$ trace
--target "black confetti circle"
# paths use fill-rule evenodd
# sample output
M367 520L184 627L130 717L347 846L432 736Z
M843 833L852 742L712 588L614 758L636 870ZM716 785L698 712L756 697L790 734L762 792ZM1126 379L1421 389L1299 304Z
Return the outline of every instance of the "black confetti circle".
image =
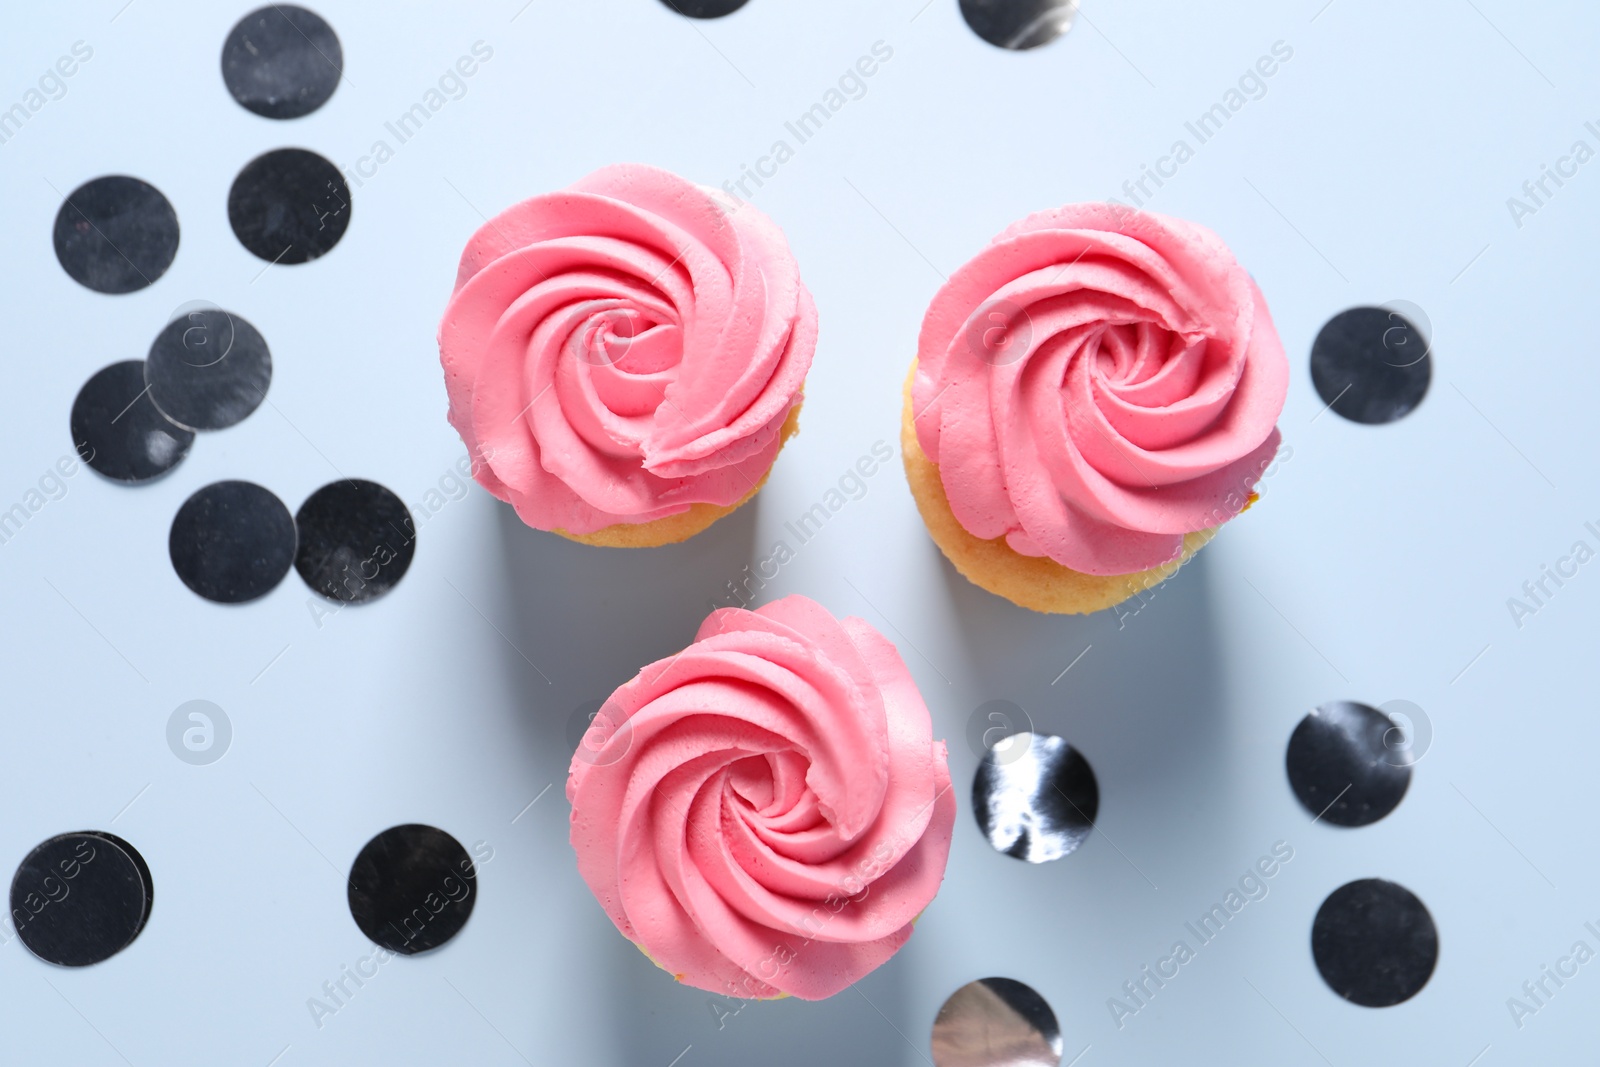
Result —
M1439 952L1439 935L1428 909L1411 891L1395 883L1379 879L1365 879L1346 884L1330 894L1317 913L1312 930L1312 949L1316 966L1329 987L1342 998L1365 1007L1389 1007L1411 999L1425 987L1435 970Z
M37 957L55 965L75 967L97 964L124 950L141 934L153 907L153 882L147 863L135 848L121 837L98 831L83 831L56 836L35 847L17 868L10 890L11 920L22 943Z
M349 479L328 484L309 496L295 516L300 547L294 565L307 584L326 598L343 603L362 603L384 595L402 579L409 567L415 551L415 528L408 508L393 492L372 481Z
M194 433L168 420L149 398L144 361L135 360L116 363L101 369L86 382L75 398L70 415L70 430L75 449L86 464L108 478L129 483L147 482L167 473L181 462L194 442Z
M660 0L667 6L682 15L697 19L712 19L727 16L744 7L748 0Z
M196 492L182 505L172 523L169 538L169 553L173 567L184 584L202 598L222 603L241 603L259 598L278 586L295 557L296 533L294 521L285 505L270 491L253 483L235 480L213 483Z
M145 375L154 405L173 422L190 430L215 430L232 426L250 415L264 400L272 377L272 363L267 343L258 330L239 315L219 309L197 309L173 320L155 337L145 363Z
M1380 820L1392 812L1404 797L1411 781L1410 751L1400 745L1403 732L1397 723L1377 708L1355 702L1330 702L1307 714L1292 733L1285 758L1291 788L1304 808L1320 820L1342 827L1361 827Z
M371 941L393 952L410 955L437 948L461 932L474 908L477 894L477 871L465 848L447 832L421 823L390 827L363 846L350 871L347 896L350 911L358 927Z
M166 272L175 258L179 243L179 223L172 205L156 187L141 179L120 174L91 179L68 195L58 211L53 227L53 244L58 261L69 276L89 289L106 294L127 294L150 286Z
M1009 50L1027 50L1051 43L1069 30L1077 10L1077 0L960 0L960 10L969 27L981 38L992 45Z
M1324 325L1313 344L1310 363L1313 385L1324 403L1340 416L1357 423L1375 425L1396 421L1411 413L1424 399L1431 381L1432 356L1428 339L1419 325L1392 308L1356 307L1337 314Z
M317 259L332 250L344 236L351 218L350 189L337 166L314 152L298 148L284 148L265 153L248 163L236 178L229 193L227 208L230 224L240 242L254 255L272 264L301 264Z
M249 13L235 25L224 43L221 60L223 80L230 94L243 108L270 119L294 119L314 112L331 98L343 73L343 55L339 39L327 22L315 13L299 6L273 4Z

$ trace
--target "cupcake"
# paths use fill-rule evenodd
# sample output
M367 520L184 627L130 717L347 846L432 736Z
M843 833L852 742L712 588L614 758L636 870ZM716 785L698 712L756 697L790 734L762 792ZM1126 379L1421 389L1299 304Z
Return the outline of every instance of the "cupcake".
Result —
M1287 393L1288 363L1259 288L1216 235L1193 223L1109 204L1083 203L1032 215L1004 231L942 286L926 314L904 396L902 444L908 479L925 524L940 549L968 580L1025 608L1051 613L1088 613L1116 605L1164 580L1255 499L1254 488L1279 446L1278 418Z
M894 646L860 618L836 619L814 601L792 595L753 611L730 607L710 614L687 650L645 668L606 701L573 758L567 788L578 870L618 930L681 983L739 999L825 998L845 988L888 960L910 938L913 922L935 896L945 872L955 811L945 744L931 740L929 712Z
M818 315L782 233L765 215L663 170L623 164L599 170L563 191L534 197L510 208L481 227L467 243L438 336L452 423L468 448L477 480L531 526L592 545L646 547L684 541L755 495L785 441L796 432L803 381L816 347Z

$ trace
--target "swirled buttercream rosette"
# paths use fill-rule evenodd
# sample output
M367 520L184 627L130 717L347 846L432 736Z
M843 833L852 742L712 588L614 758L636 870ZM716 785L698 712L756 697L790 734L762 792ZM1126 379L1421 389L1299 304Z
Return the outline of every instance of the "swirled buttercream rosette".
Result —
M693 644L677 655L646 667L607 700L574 757L567 785L578 870L618 930L682 983L741 999L784 996L818 1000L838 992L888 960L910 938L913 922L933 898L944 876L955 812L944 742L932 741L929 713L895 647L860 618L836 619L815 602L795 595L754 610L716 610L703 624Z
M1004 231L942 286L926 313L905 395L902 440L907 473L925 523L947 557L971 581L1028 608L1051 612L1089 612L1118 604L1167 578L1221 526L1248 506L1280 443L1276 422L1286 397L1288 372L1284 351L1258 287L1217 236L1197 224L1109 204L1085 203L1032 215Z
M477 480L532 526L598 545L645 546L684 540L751 498L765 479L783 443L796 429L801 390L818 339L816 310L783 235L765 215L665 171L639 164L604 167L563 191L526 199L487 222L468 241L438 336L452 422L470 451Z

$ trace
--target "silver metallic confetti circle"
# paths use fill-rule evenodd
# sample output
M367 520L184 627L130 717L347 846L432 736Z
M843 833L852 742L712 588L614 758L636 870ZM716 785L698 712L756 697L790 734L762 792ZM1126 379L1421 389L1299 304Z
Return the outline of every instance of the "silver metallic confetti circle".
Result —
M969 27L981 38L993 45L1010 50L1027 50L1047 44L1068 32L1077 13L1079 0L960 0L960 10Z
M1309 711L1292 733L1286 753L1286 771L1295 796L1316 821L1351 828L1369 825L1392 813L1407 793L1411 778L1411 755L1403 725L1370 705L1348 701L1332 701Z
M931 1050L934 1067L1059 1067L1064 1045L1056 1017L1045 999L1028 985L1008 978L991 977L966 984L948 998L938 1013L932 1029Z
M972 806L981 830L996 851L1036 864L1059 859L1075 851L1092 832L1099 807L1098 785L1092 769L1083 755L1058 736L1023 732L998 742L983 758L973 781Z

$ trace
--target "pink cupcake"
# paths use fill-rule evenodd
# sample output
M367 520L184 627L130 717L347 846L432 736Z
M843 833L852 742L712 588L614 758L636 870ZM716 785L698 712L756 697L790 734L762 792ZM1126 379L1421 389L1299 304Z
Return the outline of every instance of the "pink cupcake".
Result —
M563 191L534 197L503 212L476 231L462 254L455 289L440 325L439 342L452 423L471 452L476 479L530 525L587 543L642 548L685 540L749 500L762 485L783 443L796 431L801 392L817 341L817 312L781 231L753 206L733 210L722 195L660 169L620 164L597 171Z
M905 393L902 435L904 464L923 519L939 548L969 580L1024 607L1043 612L1082 613L1108 608L1161 582L1254 500L1254 488L1279 447L1277 423L1287 392L1288 362L1259 288L1216 235L1193 223L1103 203L1084 203L1032 215L1007 229L949 278L928 308Z
M677 655L646 667L608 699L572 761L567 790L579 871L618 930L682 983L740 999L792 996L819 1000L840 991L885 962L910 938L913 922L933 898L944 876L955 812L944 742L932 741L929 713L895 647L860 618L837 619L811 600L794 595L755 610L718 609L703 624L694 643Z

